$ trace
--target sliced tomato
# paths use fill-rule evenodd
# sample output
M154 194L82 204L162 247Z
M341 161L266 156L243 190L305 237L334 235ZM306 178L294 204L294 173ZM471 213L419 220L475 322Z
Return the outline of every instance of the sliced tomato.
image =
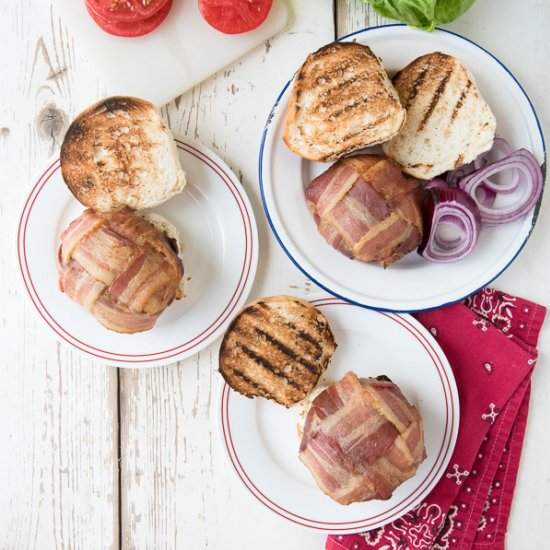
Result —
M133 21L142 20L151 17L157 12L161 10L169 0L86 0L87 5L98 15L110 21Z
M261 25L267 17L271 9L273 0L199 0L199 8L202 16L211 26L220 31L227 34L235 34L249 31L254 29Z
M145 35L149 33L159 26L164 20L170 11L172 4L172 0L168 0L161 9L148 18L134 21L119 21L107 19L95 11L87 1L86 6L92 18L102 30L112 35L122 37L137 37Z

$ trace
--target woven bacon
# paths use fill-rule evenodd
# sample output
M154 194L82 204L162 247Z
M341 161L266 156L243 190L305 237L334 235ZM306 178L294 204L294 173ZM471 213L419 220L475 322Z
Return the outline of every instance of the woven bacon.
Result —
M386 267L418 247L422 237L422 221L420 203L420 189L417 181L402 174L400 167L396 162L386 157L377 155L357 155L342 159L334 164L329 169L309 183L305 190L307 204L313 215L319 231L328 243L346 256L365 262L377 262Z
M418 466L426 458L422 420L416 408L408 403L397 386L386 379L359 379L353 372L348 372L340 381L327 388L314 399L306 418L300 446L300 459L310 470L320 488L330 497L341 504L378 499L388 499L400 484L415 475Z
M87 308L102 325L111 330L122 333L134 333L151 329L159 316L174 299L180 297L180 284L183 274L183 267L181 261L164 236L153 225L130 212L122 212L107 214L86 210L81 216L72 222L62 235L59 251L59 286L70 298Z

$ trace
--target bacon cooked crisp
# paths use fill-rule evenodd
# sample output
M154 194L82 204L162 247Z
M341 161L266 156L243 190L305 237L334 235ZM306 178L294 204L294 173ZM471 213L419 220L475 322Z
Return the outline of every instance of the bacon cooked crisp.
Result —
M341 504L378 499L388 499L400 484L415 475L418 466L426 458L422 420L416 408L408 403L397 386L389 381L377 379L359 379L353 372L348 372L340 381L328 387L313 400L305 421L299 455L301 460L311 472L320 488L330 497Z
M97 213L87 209L81 216L72 222L62 235L59 253L59 286L69 297L89 310L96 319L108 329L123 333L134 333L151 329L159 316L174 299L179 297L179 287L183 274L183 267L181 261L164 236L153 225L129 212L119 212L111 214Z
M377 155L357 155L338 161L305 188L306 201L321 234L330 245L347 256L365 262L379 262L385 267L418 247L422 236L422 221L419 196L419 186L415 179L404 177L396 161Z

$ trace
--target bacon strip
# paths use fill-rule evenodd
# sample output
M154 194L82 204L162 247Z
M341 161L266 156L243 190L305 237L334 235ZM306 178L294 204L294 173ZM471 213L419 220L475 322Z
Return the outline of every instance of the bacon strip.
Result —
M60 289L75 301L90 310L105 288L104 284L98 281L86 272L78 263L71 261L69 265L61 265L60 272Z
M63 232L59 254L60 276L60 289L79 304L83 305L107 328L123 333L132 333L150 329L164 309L179 295L179 287L183 274L183 267L181 261L169 245L165 237L148 222L129 212L121 212L113 214L100 214L87 210Z
M90 233L105 222L104 218L97 215L92 210L87 210L78 218L72 222L70 224L63 232L61 236L62 245L60 253L63 262L68 264L71 258L72 253L81 240Z
M330 245L347 256L366 262L374 261L386 266L416 248L420 242L422 234L422 222L419 201L419 187L416 181L403 176L398 164L386 157L374 155L354 155L340 160L311 182L305 189L306 201L321 234Z
M137 312L133 312L127 308L119 306L106 297L101 297L95 303L92 312L98 321L109 329L121 333L134 333L149 330L153 327L160 313L153 315Z
M310 470L320 488L330 497L342 504L375 499L388 499L398 485L415 474L418 466L426 457L423 434L422 420L416 408L409 404L394 383L372 379L359 379L353 372L348 372L343 379L323 391L313 400L305 422L299 455L301 460Z

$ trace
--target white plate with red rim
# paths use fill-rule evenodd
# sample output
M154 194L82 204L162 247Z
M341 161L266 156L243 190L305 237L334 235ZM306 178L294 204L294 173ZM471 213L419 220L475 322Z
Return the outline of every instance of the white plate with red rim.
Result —
M517 256L529 237L537 217L540 201L534 210L521 220L496 227L483 227L478 242L472 254L462 260L449 264L440 264L427 261L414 252L387 268L348 259L328 245L318 232L304 197L303 187L327 168L328 164L306 161L290 151L283 141L285 115L292 85L291 80L283 89L274 106L263 133L259 162L260 185L264 207L270 225L281 246L295 265L324 290L355 303L377 309L403 312L430 309L460 300L486 285L504 271ZM496 116L498 135L506 138L515 149L523 147L531 151L543 166L546 161L544 138L533 106L519 83L503 64L483 48L465 38L448 31L438 30L428 34L399 24L361 30L342 39L367 44L382 61L390 76L421 55L437 50L455 56L472 71L481 92ZM296 59L297 67L304 59Z
M24 203L17 230L17 260L25 291L35 311L63 344L94 359L119 367L154 367L190 357L205 347L222 333L233 315L245 302L255 276L258 254L258 238L254 214L247 196L237 178L219 157L203 145L186 137L177 137L176 141L183 167L187 174L187 184L183 192L151 211L160 213L177 226L184 242L183 260L185 272L191 277L186 298L170 305L150 331L128 335L109 331L97 322L93 316L59 290L57 255L61 232L86 209L74 198L63 181L58 157L53 158L38 174Z
M455 446L459 422L459 400L453 373L443 351L425 328L411 316L377 311L353 305L338 298L323 293L304 297L327 316L338 346L324 377L329 382L340 380L350 369L360 377L385 375L398 385L407 399L417 407L423 418L427 458L420 466L416 475L399 486L388 501L375 500L343 506L333 501L317 487L311 474L298 458L299 440L296 427L299 410L298 405L289 409L262 398L249 399L232 390L223 380L220 384L218 414L220 440L229 465L252 496L260 503L281 518L301 526L327 533L353 533L375 528L395 520L422 501L445 472Z

